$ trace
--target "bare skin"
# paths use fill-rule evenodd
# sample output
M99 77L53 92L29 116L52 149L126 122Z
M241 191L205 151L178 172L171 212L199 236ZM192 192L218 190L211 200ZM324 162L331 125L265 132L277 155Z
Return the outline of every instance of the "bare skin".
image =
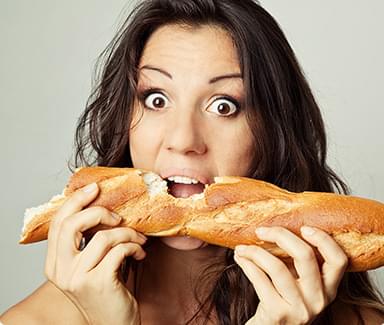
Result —
M108 324L112 316L115 324L182 324L196 312L197 303L194 298L193 290L203 269L214 258L223 257L224 250L190 238L175 238L159 239L146 249L144 237L130 229L118 227L119 221L106 209L84 209L97 195L97 188L90 192L79 191L56 216L49 235L46 274L49 280L30 296L0 317L5 324ZM134 167L149 169L161 174L170 169L176 174L180 168L185 176L200 177L210 180L215 176L228 175L246 175L252 153L252 141L245 117L230 98L236 98L241 104L244 90L241 76L234 76L240 72L237 55L229 36L225 31L211 26L192 30L173 25L162 27L153 34L146 46L140 63L139 88L142 99L136 102L136 119L130 135L130 149ZM282 319L288 320L286 324L309 323L333 300L346 265L345 255L332 238L317 229L313 235L303 235L304 240L279 227L272 227L262 237L267 241L275 242L291 254L295 263L288 267L275 257L254 245L235 249L235 259L253 285L261 301L256 313L247 324L276 324ZM128 256L143 261L144 268L139 277L139 293L134 295L133 273L125 284L118 281L117 270L123 259ZM79 251L80 233L98 222L116 227L96 235L84 250ZM341 306L343 311L335 316L338 324L357 324L357 318L348 307ZM309 243L318 248L326 262L319 267ZM363 310L366 319L375 323L380 317L368 310ZM211 288L207 287L199 293L204 297ZM217 324L216 315L212 315L212 324ZM233 75L219 80L217 76ZM148 94L148 88L157 88ZM224 105L228 110L218 110ZM273 320L271 315L281 317Z
M130 133L130 150L134 166L153 170L161 175L166 174L165 170L174 169L174 174L210 180L215 176L228 175L246 175L252 158L252 136L241 105L244 101L244 87L236 50L228 33L218 27L208 26L193 28L177 25L160 27L148 41L141 59L138 86L139 97L135 109L134 125ZM235 248L235 260L252 283L261 301L255 314L247 324L275 324L283 322L289 324L305 324L310 322L335 298L338 286L347 264L347 257L330 236L318 229L311 235L301 234L305 240L280 227L271 227L264 235L256 234L260 239L276 243L291 255L294 261L294 273L281 261L264 250L255 246L244 246ZM175 297L168 288L178 287L176 296L181 297L188 295L190 288L184 278L180 283L171 276L158 283L163 287L158 289L167 300L172 302ZM169 238L162 241L168 246L177 249L198 249L200 254L203 243L189 238ZM319 269L313 249L309 244L317 247L326 262ZM151 297L151 288L143 287L143 297ZM165 267L160 259L153 269L158 270ZM183 306L179 303L180 317L183 313ZM168 255L175 254L170 249ZM157 308L157 303L153 303L153 308Z
M243 85L236 53L228 35L220 29L209 27L192 30L177 26L167 26L156 31L149 40L144 50L141 60L138 86L140 95L152 88L161 89L148 94L146 98L136 102L136 115L130 135L130 149L133 163L135 167L151 169L161 175L167 174L170 169L172 174L194 177L203 177L211 182L214 176L235 174L246 175L251 155L252 142L248 125L242 112L236 113L237 109L233 102L223 99L224 95L235 98L240 102L243 98ZM224 249L210 246L199 240L184 237L160 238L163 244L155 247L154 260L148 255L145 260L156 273L145 273L139 299L142 321L149 324L163 319L166 325L171 321L182 324L194 313L196 305L193 295L193 287L202 267L206 264L210 256L221 256ZM222 116L217 110L217 106L224 103L230 108L228 116ZM159 111L151 110L157 98L163 101L163 107L157 107ZM222 75L234 75L211 83L210 80Z
M172 248L158 241L147 249L147 256L144 262L144 271L138 281L139 293L136 297L140 307L141 321L142 324L169 324L174 323L183 324L192 316L197 309L198 305L194 296L194 289L204 269L211 261L224 253L222 248L211 246L207 246L198 250L183 251ZM208 293L211 287L204 287L200 292L202 296ZM133 293L133 274L129 280L129 286ZM157 269L157 273L152 271ZM209 283L213 284L213 280Z
M30 295L0 316L0 320L6 325L14 325L25 324L34 325L49 324L66 325L70 324L79 325L85 325L87 324L82 315L69 299L59 290L49 282L45 282ZM338 303L332 308L337 312L334 314L335 324L346 325L358 325L356 315L349 306ZM365 308L359 310L362 312L363 318L366 324L383 324L383 317L376 312L372 310ZM162 324L154 320L155 315L151 314L151 319L143 320L142 324ZM174 324L177 322L173 322L163 324Z

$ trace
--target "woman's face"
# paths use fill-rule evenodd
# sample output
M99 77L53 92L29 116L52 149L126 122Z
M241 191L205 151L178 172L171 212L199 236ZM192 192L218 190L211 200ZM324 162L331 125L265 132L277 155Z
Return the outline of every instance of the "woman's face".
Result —
M197 180L200 184L177 184L183 180L176 178L170 187L171 194L177 197L187 197L204 189L203 184L213 183L215 176L233 175L246 176L252 157L252 139L242 104L244 100L244 89L237 54L229 34L218 27L208 26L193 28L176 25L166 25L154 32L145 46L139 65L138 94L135 105L135 112L130 133L130 151L134 167L155 171L165 179L172 176L184 176ZM195 249L205 245L200 240L184 237L162 238L167 245L180 249Z

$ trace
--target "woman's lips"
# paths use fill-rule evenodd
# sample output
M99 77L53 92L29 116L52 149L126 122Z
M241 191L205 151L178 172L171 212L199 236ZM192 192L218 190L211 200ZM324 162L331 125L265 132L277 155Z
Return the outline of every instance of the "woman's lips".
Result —
M178 236L176 237L160 237L160 240L169 247L180 250L193 250L201 248L208 246L208 243L198 239L186 236Z
M204 184L199 183L197 184L189 184L175 183L171 182L168 186L169 194L177 198L187 198L194 194L202 193L203 192L205 187Z

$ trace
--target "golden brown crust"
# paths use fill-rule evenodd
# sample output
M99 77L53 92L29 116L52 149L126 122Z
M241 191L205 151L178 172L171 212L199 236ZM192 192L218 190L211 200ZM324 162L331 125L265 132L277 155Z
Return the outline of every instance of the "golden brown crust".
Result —
M140 175L143 171L138 169L124 168L97 167L96 167L88 167L84 168L79 168L72 176L64 192L67 195L88 184L95 182L99 183L109 179L121 176L129 176L134 185L140 184L144 185L144 184Z
M332 236L344 250L350 259L349 271L358 271L371 269L384 265L384 204L376 201L356 197L325 193L310 192L292 193L269 183L242 177L215 177L216 183L207 186L204 192L204 198L196 200L189 198L185 199L175 198L165 192L154 195L149 195L143 176L146 171L137 169L123 168L89 167L80 169L71 178L64 192L64 197L33 217L26 225L20 243L28 243L46 239L50 221L59 206L76 190L92 182L97 182L100 188L99 196L90 206L102 206L121 215L124 219L122 224L150 236L187 235L201 239L212 244L233 248L239 244L251 244L260 245L279 257L287 257L286 253L275 245L261 241L255 234L255 229L260 226L282 226L300 236L300 226L306 225L318 227ZM102 228L93 228L93 232Z
M252 201L264 201L270 199L284 199L289 201L291 193L267 182L257 181L257 186L255 186L255 180L243 177L215 177L216 182L208 187L205 192L206 201L208 206L217 207L232 203Z

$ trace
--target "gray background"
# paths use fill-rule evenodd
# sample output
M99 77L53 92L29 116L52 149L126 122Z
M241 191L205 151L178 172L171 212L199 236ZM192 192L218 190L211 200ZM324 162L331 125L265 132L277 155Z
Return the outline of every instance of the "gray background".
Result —
M71 155L75 123L84 107L91 88L91 76L96 58L112 37L132 3L120 0L106 1L84 0L80 1L34 0L0 0L0 118L1 164L0 173L1 187L0 249L1 259L0 282L0 313L33 291L44 279L43 271L46 247L46 242L25 246L17 245L25 208L43 203L53 195L61 192L69 174L65 164ZM382 59L384 55L384 21L380 16L384 9L384 2L380 0L358 1L345 0L331 1L292 0L288 1L266 0L261 2L279 22L295 50L323 111L329 138L329 163L351 187L354 194L384 201L384 170L383 129L384 75ZM383 289L384 268L370 273Z

